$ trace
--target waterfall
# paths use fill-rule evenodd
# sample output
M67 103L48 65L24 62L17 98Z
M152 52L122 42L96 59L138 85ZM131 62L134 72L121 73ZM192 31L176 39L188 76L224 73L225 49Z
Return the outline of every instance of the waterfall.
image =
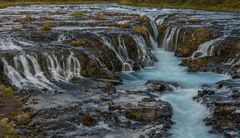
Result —
M58 81L67 82L73 78L75 77L80 78L84 78L80 75L81 67L79 60L75 57L73 53L71 52L67 57L61 56L63 57L59 59L55 54L51 54L45 53L38 56L42 56L43 58L47 63L41 64L37 57L39 57L28 54L22 53L21 54L14 57L12 65L5 58L1 58L4 65L4 73L8 78L13 85L19 88L29 87L44 88L48 88L57 87L51 82L54 81ZM46 68L49 70L44 70Z
M154 20L157 19L153 16L149 16L147 17L151 20L149 21L151 26L151 27L153 31L154 36L155 40L157 38L159 34L156 21Z
M146 16L150 19L149 20L151 27L153 31L153 36L149 35L149 38L152 46L155 50L158 46L158 44L157 39L159 34L157 25L158 25L156 21L156 17L154 16L147 15L149 16Z
M22 55L16 56L13 58L14 64L13 66L9 65L9 63L3 58L2 60L4 64L4 72L5 74L9 79L13 85L19 88L24 88L24 86L30 86L40 88L49 88L49 86L53 86L53 85L43 74L38 63L37 62L36 58L33 57L29 55L23 54Z
M59 34L57 41L60 42L68 40L71 40L75 37L71 35L61 34L60 36Z
M0 50L4 50L2 51L7 50L22 50L22 48L14 43L14 39L9 37L10 38L1 38L0 43Z
M126 61L128 61L127 48L125 47L125 43L123 42L122 41L119 35L117 39L119 45L114 47L114 45L109 37L103 35L99 36L101 35L97 35L102 39L102 41L104 44L106 46L114 52L117 58L121 62L122 66L122 71L132 71L132 69L131 65Z
M50 73L52 77L55 81L62 81L66 82L70 80L75 77L79 78L83 78L80 73L81 72L81 68L80 61L73 55L75 54L71 52L69 56L67 57L62 56L60 59L53 53L51 54L46 53L44 54L46 58L48 66L48 70Z
M161 44L164 49L164 50L169 51L175 51L177 49L178 45L179 34L181 29L176 27L167 27L163 40L162 44Z
M222 38L224 37L221 37L205 42L198 47L197 51L194 52L192 56L193 59L201 57L210 56L214 56L214 52L218 42L219 42L224 39Z
M114 46L114 45L110 39L106 36L102 35L98 35L102 40L102 41L105 45L106 46L114 52L117 58L118 58L122 65L122 71L133 71L132 66L128 61L130 61L128 54L127 47L126 48L125 43L121 37L121 36L120 34L117 38L118 46Z
M139 58L141 63L145 66L147 66L145 67L149 66L153 64L153 61L147 52L147 46L145 41L143 37L138 35L134 35L132 36L136 43L137 43L138 47L137 46L138 50L137 49L138 53L138 58Z
M240 65L240 59L237 59L231 58L227 60L224 64L225 65L235 67L233 66L237 66Z

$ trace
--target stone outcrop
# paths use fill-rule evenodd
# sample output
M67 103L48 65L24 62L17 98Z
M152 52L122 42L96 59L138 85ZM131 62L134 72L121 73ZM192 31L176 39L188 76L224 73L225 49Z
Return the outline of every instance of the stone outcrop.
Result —
M239 108L240 102L239 104L240 92L240 80L238 79L234 79L232 80L227 80L219 82L208 88L204 88L198 92L198 96L197 96L193 99L200 101L211 109L213 113L211 116L205 119L206 125L209 125L213 127L212 130L215 133L222 133L227 137L235 137L239 136L240 132L240 115Z
M155 92L161 92L172 91L176 89L176 88L180 86L178 84L173 82L169 82L154 80L150 80L146 82L145 85L147 86L148 90L148 91Z

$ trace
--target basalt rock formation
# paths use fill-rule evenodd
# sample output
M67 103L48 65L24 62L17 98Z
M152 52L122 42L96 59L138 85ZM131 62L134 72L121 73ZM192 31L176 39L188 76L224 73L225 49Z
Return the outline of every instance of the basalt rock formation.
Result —
M70 137L83 136L102 137L106 136L137 137L170 137L169 130L171 126L172 108L170 104L156 99L151 91L171 91L179 85L170 82L156 81L150 81L145 84L149 87L138 91L129 91L120 89L115 86L121 84L120 72L134 72L153 65L157 60L154 50L158 47L162 47L166 51L174 52L175 56L184 57L181 64L188 67L188 71L211 71L230 74L236 79L220 82L211 87L199 91L197 99L207 105L211 110L212 116L207 119L207 125L213 126L213 131L217 133L223 133L227 136L233 137L239 135L238 91L240 71L240 46L239 13L231 13L187 10L165 9L147 9L109 4L101 5L36 5L21 7L10 7L0 11L0 83L14 88L15 94L23 103L25 108L33 112L32 119L27 121L22 125L17 126L20 134L25 136L54 137ZM231 86L228 91L222 89Z

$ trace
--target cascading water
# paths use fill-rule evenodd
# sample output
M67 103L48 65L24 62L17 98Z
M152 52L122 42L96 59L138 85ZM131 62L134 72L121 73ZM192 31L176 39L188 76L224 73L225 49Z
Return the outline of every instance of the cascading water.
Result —
M67 82L73 78L75 77L79 78L83 78L80 73L81 69L81 66L79 60L75 57L73 53L71 52L68 57L62 57L61 59L57 58L57 56L53 54L43 53L45 54L41 55L47 61L47 65L41 65L38 61L38 59L32 55L23 53L14 57L13 60L13 65L10 65L10 62L6 61L7 60L3 58L2 60L4 64L4 71L9 80L11 81L13 85L19 88L22 88L26 86L31 85L32 87L43 88L48 88L55 87L52 81L62 81ZM45 66L49 69L47 70L43 70Z
M113 136L125 137L142 137L139 135L151 135L152 130L157 131L164 126L156 126L154 123L149 126L149 122L143 123L136 121L132 121L124 116L119 115L123 111L109 111L111 117L107 116L106 122L99 122L97 126L86 127L82 125L82 110L96 117L96 122L100 119L106 119L101 115L106 112L108 99L114 102L119 99L124 104L130 103L134 104L143 100L145 93L138 98L138 94L121 91L117 89L117 93L102 93L101 88L110 81L118 82L117 78L111 70L114 63L110 60L117 60L116 64L122 64L122 74L124 85L119 87L136 89L139 85L142 88L147 80L160 80L180 83L181 87L176 89L172 92L167 92L162 95L154 93L156 101L159 99L167 101L172 105L174 114L173 119L174 123L171 130L172 138L203 138L220 137L213 134L207 133L210 129L204 125L203 119L209 115L209 111L202 105L191 99L196 95L200 85L205 84L211 84L227 78L226 76L212 73L201 73L187 72L185 67L177 66L181 60L168 51L175 51L178 47L178 39L185 40L184 35L187 31L183 32L186 24L190 27L201 26L213 27L211 26L226 26L226 29L237 27L239 16L232 13L227 13L219 12L219 16L215 12L174 9L162 9L142 8L111 4L88 4L84 5L45 5L41 6L37 5L12 7L0 10L2 25L0 28L3 33L0 42L0 50L2 63L5 76L15 86L19 88L26 88L31 87L43 89L48 88L61 88L68 91L68 93L62 92L53 92L52 95L38 93L35 99L42 99L38 103L43 104L43 109L55 107L53 113L50 108L50 114L45 115L44 113L35 117L41 120L46 119L43 125L40 120L38 126L44 126L38 128L47 136L51 137L54 129L56 137L72 137L81 135L87 137L104 137L108 132L113 133ZM199 47L198 51L194 53L193 58L213 55L219 38L206 42ZM144 24L138 16L147 16L151 29L149 29L149 39L133 31L132 26ZM19 15L31 13L35 19L34 23L23 25L17 22ZM81 39L82 36L94 43L96 38L96 45L90 46L72 45L72 40ZM165 32L162 43L158 44L157 40L159 36L158 28L163 22L169 25ZM51 30L47 32L40 30L39 25L50 19L54 23ZM229 59L225 64L231 66L240 65L239 59ZM100 79L105 77L110 80L102 80L82 79L81 73L94 78ZM160 61L153 66L154 61L151 49ZM80 89L86 85L85 81L90 81L91 85L90 89ZM138 69L142 67L149 67L137 72L132 72L135 67ZM122 124L112 123L115 119L115 114ZM109 53L117 59L110 59L104 55ZM63 112L67 111L66 114L54 115L59 111ZM79 18L71 15L76 12L79 12ZM39 44L39 51L34 47L35 43ZM138 128L138 124L143 125L144 130ZM129 127L132 123L136 124L136 127ZM99 39L92 35L96 33ZM36 106L31 103L29 99L30 106ZM103 43L98 43L100 38ZM149 40L152 47L148 46ZM128 135L130 131L134 135ZM5 37L6 33L11 36ZM48 118L52 115L54 119ZM27 127L26 131L31 132ZM126 28L125 24L130 24ZM121 96L125 96L122 101ZM169 129L165 127L164 131ZM10 32L3 32L6 30ZM126 131L124 135L121 134Z
M175 123L171 131L173 135L171 136L174 138L184 138L188 137L197 138L216 138L221 136L208 133L209 128L204 125L203 120L205 118L209 115L208 109L202 105L194 101L193 100L193 96L197 95L198 87L204 84L212 84L220 80L229 78L226 76L213 73L191 73L187 72L185 67L177 66L181 59L174 57L173 53L165 52L168 51L172 51L176 50L179 36L180 29L173 27L168 27L162 44L163 49L155 49L155 53L160 61L153 68L145 69L140 72L129 74L122 74L125 81L124 87L128 87L129 89L134 88L138 86L144 85L147 80L160 80L174 82L178 82L182 88L177 89L173 92L162 96L159 95L159 99L167 101L173 106L173 113L174 111L173 119Z
M122 65L122 71L132 71L132 69L131 65L127 62L128 58L127 54L124 54L128 52L125 50L127 50L124 44L124 42L121 42L121 38L120 37L119 39L120 35L117 40L118 40L119 46L118 45L116 49L113 44L111 42L110 38L107 38L107 36L102 36L104 35L100 36L98 33L98 35L102 40L102 41L105 45L106 46L114 52L117 58L118 58Z
M226 76L213 73L191 73L187 72L185 67L178 66L180 59L173 56L175 54L164 51L161 49L157 49L155 52L160 62L157 62L152 68L141 70L143 71L130 74L123 74L124 82L125 82L124 87L136 89L136 87L142 86L148 80L160 80L174 82L178 82L182 88L177 89L173 92L163 95L164 96L159 95L159 99L167 101L173 106L173 113L174 111L173 120L175 123L171 131L173 138L184 138L188 137L197 138L209 138L220 137L209 133L209 128L204 125L203 119L209 115L209 111L202 105L192 100L193 96L197 95L198 87L203 84L212 84L218 81L223 79L227 79Z
M176 27L167 27L163 40L161 46L164 50L169 51L174 51L176 50L178 46L178 42L180 30L180 28Z
M213 56L214 54L215 49L217 45L217 43L224 39L223 37L221 37L205 42L199 46L198 50L193 53L192 57L193 59L196 58L208 56Z
M3 58L2 60L4 64L4 71L7 76L13 85L19 88L24 88L22 87L31 85L29 86L40 88L47 88L51 86L52 84L43 74L37 61L34 57L33 57L29 55L24 54L14 57L14 65L12 66Z
M105 46L106 46L114 52L117 58L118 58L122 65L122 71L132 71L132 67L131 63L128 62L131 61L131 60L128 55L127 52L128 54L127 48L124 41L121 37L121 35L117 37L117 41L116 39L118 45L114 45L112 41L109 37L104 35L96 34L101 39ZM145 40L142 36L135 34L127 34L128 36L133 38L136 43L137 47L136 46L137 50L138 56L138 61L142 63L142 65L146 67L152 65L154 61L151 58L148 52L147 51L148 48L147 47Z
M132 35L133 40L134 39L138 46L138 55L139 55L138 57L139 59L145 67L151 66L154 62L151 58L147 52L147 48L148 49L144 38L141 36L137 35L133 34L135 35Z
M5 39L1 39L0 42L0 50L20 50L23 49L15 44L14 43L12 38L9 38Z

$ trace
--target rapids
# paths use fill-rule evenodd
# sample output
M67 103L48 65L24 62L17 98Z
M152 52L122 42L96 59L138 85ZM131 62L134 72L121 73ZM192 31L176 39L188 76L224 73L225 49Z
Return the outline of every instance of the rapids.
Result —
M124 79L124 86L130 88L142 87L147 80L161 80L173 82L178 82L182 88L178 88L172 93L162 95L158 95L160 99L170 102L173 107L174 114L173 119L175 122L171 131L173 135L171 136L174 138L213 138L220 137L209 133L209 128L204 125L203 119L209 115L209 112L207 108L193 100L193 97L197 95L198 87L202 85L209 85L214 83L220 80L228 79L228 76L208 72L208 73L187 72L187 68L178 65L180 61L180 58L174 57L174 54L170 52L167 52L160 48L158 48L155 52L159 60L156 64L152 67L147 68L139 72L127 74L121 74Z

